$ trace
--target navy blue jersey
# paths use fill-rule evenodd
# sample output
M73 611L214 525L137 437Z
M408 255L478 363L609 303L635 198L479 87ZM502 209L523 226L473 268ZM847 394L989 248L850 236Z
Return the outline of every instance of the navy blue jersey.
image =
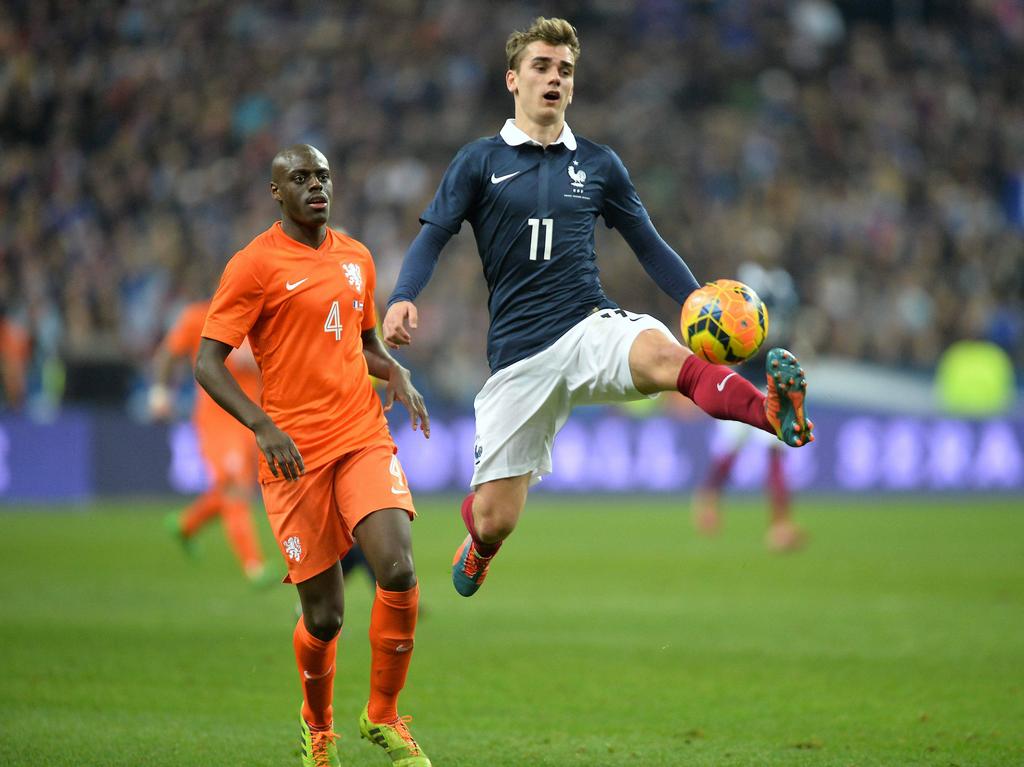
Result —
M595 308L618 308L605 294L599 280L595 249L595 222L600 215L608 226L624 230L647 223L649 219L621 160L609 147L573 136L567 125L559 142L544 148L532 142L509 122L499 135L464 145L449 166L432 201L420 219L456 234L465 220L473 229L489 291L488 361L493 372L544 349Z

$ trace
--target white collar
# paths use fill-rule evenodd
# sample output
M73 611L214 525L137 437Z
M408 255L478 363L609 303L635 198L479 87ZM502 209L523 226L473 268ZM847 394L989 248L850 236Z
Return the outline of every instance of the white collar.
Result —
M541 145L518 127L515 123L513 118L508 118L500 132L501 137L509 146L518 146L524 144ZM567 123L563 123L563 128L558 137L551 145L564 144L570 151L576 151L577 143L574 135Z

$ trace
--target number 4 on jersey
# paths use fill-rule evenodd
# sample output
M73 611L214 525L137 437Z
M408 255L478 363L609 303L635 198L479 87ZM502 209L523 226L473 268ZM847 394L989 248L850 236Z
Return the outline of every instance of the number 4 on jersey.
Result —
M339 302L336 300L332 302L330 310L324 325L324 331L329 333L333 332L336 340L340 340L343 328L340 317L340 313Z

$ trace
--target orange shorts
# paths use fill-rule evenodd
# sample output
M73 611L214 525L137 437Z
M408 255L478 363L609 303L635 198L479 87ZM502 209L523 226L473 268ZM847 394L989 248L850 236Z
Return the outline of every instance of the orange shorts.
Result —
M218 428L216 424L208 424L196 423L196 430L200 449L210 476L211 483L215 486L221 486L230 482L248 488L256 484L258 472L258 449L253 433L238 423L236 428Z
M324 571L344 556L353 545L352 531L363 518L376 511L388 508L404 509L412 520L416 513L405 475L398 460L395 447L390 444L377 444L344 455L332 462L308 471L297 481L273 481L262 484L263 497L270 525L288 568L287 582L300 583Z

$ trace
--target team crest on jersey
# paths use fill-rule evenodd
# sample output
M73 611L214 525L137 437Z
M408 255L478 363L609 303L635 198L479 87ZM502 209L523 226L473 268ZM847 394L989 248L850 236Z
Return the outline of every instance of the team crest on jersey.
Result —
M288 557L290 559L296 562L301 561L302 555L302 549L301 542L298 536L293 535L283 541L283 546Z
M346 263L341 265L350 285L358 292L362 294L362 288L363 282L360 268L358 264Z
M574 160L572 164L568 168L568 174L571 180L571 186L574 192L582 192L586 182L587 176L586 172L581 169L578 169L579 162Z

